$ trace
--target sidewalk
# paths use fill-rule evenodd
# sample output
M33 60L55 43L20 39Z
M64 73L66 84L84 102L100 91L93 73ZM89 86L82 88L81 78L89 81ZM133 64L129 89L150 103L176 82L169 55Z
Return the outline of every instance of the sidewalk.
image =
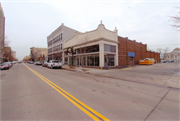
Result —
M180 89L180 77L178 73L179 67L178 69L177 64L173 63L174 64L170 63L171 64L156 64L148 66L146 65L137 65L132 67L121 69L104 69L88 68L84 68L84 70L83 71L83 67L75 67L75 69L71 69L68 65L63 65L62 69L63 68L70 71L80 72L82 73L89 74L111 78L127 81L138 83L146 84L150 84L160 86L178 89Z
M67 65L63 65L62 68L67 70L72 71L84 73L90 74L89 73L93 74L100 73L101 73L105 71L108 71L104 69L88 68L86 66L83 70L83 67L75 67L75 69L68 68L70 67Z

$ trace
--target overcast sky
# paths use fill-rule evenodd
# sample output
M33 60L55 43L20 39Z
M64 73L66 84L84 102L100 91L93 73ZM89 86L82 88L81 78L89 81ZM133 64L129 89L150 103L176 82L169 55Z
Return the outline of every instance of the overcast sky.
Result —
M64 25L79 31L82 32L90 31L96 29L99 24L101 20L107 29L113 31L117 26L118 35L123 37L127 37L132 40L136 40L138 42L142 42L143 44L147 44L148 48L156 51L157 48L163 48L168 47L172 50L177 47L179 47L179 33L173 29L170 25L174 23L172 23L169 16L173 15L177 15L177 9L174 8L180 5L179 4L178 0L137 0L133 1L127 0L122 1L120 0L82 0L78 1L74 0L69 1L67 0L62 1L58 0L57 1L49 0L10 0L0 0L5 16L5 36L7 37L6 41L10 41L10 45L12 50L16 51L16 55L19 60L22 60L25 56L30 54L30 47L43 47L47 48L47 36L57 28L64 22Z

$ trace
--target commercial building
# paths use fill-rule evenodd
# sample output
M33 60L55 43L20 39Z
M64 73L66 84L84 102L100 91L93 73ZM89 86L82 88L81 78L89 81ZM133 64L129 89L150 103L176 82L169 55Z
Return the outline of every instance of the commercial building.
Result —
M34 61L40 61L45 60L48 56L47 57L48 54L47 49L43 49L45 50L41 50L34 53L36 60Z
M84 33L82 33L76 32L74 36L69 40L64 43L64 64L69 64L72 62L71 53L66 53L66 52L69 47L73 47L73 48L75 52L73 59L75 65L80 66L99 67L110 66L114 66L112 67L118 66L118 39L116 27L114 31L107 30L103 24L101 22L96 30L91 31Z
M96 30L91 31L83 33L77 32L74 34L73 38L69 39L68 41L64 42L63 55L63 64L71 64L73 60L73 64L77 66L84 66L102 68L105 66L114 67L121 67L125 66L138 64L140 59L150 58L154 58L157 63L161 62L160 61L160 54L155 52L147 51L147 45L145 44L139 43L134 40L134 41L128 39L127 37L125 38L118 36L118 31L115 27L114 31L107 30L104 25L101 20L101 22Z
M48 59L51 60L64 60L62 59L63 57L63 43L72 38L77 31L66 26L62 23L62 25L60 26L47 37L48 53Z
M0 2L0 64L3 60L4 54L4 48L5 34L5 18L4 13Z
M172 52L166 53L164 56L164 60L166 60L170 61L171 60L176 61L180 61L180 48L175 48Z
M35 61L39 59L39 56L37 56L37 53L41 53L42 50L42 52L47 51L47 48L42 48L36 47L32 47L31 49L30 47L30 51L31 59L29 60ZM45 58L45 55L44 56ZM47 56L47 55L46 54L46 56Z
M122 67L130 65L130 66L134 65L139 64L139 60L147 58L154 58L156 63L159 63L160 61L160 54L155 52L149 51L147 51L147 44L142 44L141 42L139 43L135 41L137 40L132 40L128 39L128 37L123 38L123 37L118 36L118 43L119 41L118 46L118 66Z

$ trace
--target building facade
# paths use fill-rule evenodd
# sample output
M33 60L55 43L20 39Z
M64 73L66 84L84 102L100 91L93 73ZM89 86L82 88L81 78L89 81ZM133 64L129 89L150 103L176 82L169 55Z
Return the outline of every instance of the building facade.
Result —
M63 50L64 42L65 42L70 39L74 36L75 32L77 32L77 31L66 26L62 23L62 25L60 26L47 37L48 53L48 59L51 60L60 60L60 61L64 59L62 59L63 57Z
M69 65L73 64L76 66L81 66L103 68L103 67L108 66L112 68L115 67L121 67L130 66L134 65L139 64L139 60L147 58L154 58L156 63L160 63L160 54L155 52L147 51L147 45L140 42L140 43L136 42L136 40L129 40L126 36L125 38L118 36L118 29L117 31L116 27L114 31L107 30L101 21L101 22L96 30L91 31L83 33L77 32L75 34L72 38L64 43L63 54L63 64L67 64Z
M30 52L31 58L30 60L34 61L38 60L39 56L37 56L37 53L43 51L47 51L47 48L43 48L34 47L30 48Z
M128 39L128 37L123 38L123 37L118 36L118 43L119 41L118 46L118 66L122 67L130 65L130 66L134 65L139 64L139 60L141 60L147 58L154 58L156 63L159 63L160 61L160 54L155 52L147 51L147 46L146 44L142 44L141 42L139 43L135 41L137 40L132 40Z
M43 49L45 50L42 50L35 52L35 56L36 60L34 61L42 61L48 58L47 54L48 55L47 49Z
M107 30L102 22L101 20L101 22L96 30L91 31L84 33L82 33L76 32L74 36L69 40L64 43L64 50L63 55L64 57L63 64L71 64L73 60L73 64L77 66L83 66L103 68L105 66L109 66L113 67L118 66L118 40L116 27L114 31ZM68 50L69 48L73 48L74 53L72 58L72 52L68 54Z
M4 52L4 48L5 34L5 18L4 13L0 2L0 63L3 62Z
M164 56L164 60L170 61L171 60L176 61L180 61L180 48L175 48L172 52L168 53L167 52Z

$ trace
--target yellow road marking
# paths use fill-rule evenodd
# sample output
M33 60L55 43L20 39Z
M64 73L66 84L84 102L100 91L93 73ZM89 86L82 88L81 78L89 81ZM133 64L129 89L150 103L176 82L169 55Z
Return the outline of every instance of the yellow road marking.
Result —
M49 80L43 76L32 69L24 64L23 65L25 66L35 74L48 84L61 94L65 97L76 106L89 116L96 121L104 120L105 121L111 121L108 119L104 116L88 106L82 102L78 100L78 99L74 97L64 90ZM93 115L94 114L96 115Z

